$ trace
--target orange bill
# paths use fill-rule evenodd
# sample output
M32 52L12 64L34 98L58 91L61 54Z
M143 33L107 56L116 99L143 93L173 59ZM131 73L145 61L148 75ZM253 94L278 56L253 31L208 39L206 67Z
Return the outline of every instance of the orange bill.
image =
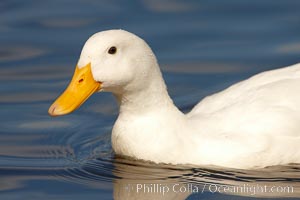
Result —
M69 113L75 110L80 107L80 105L84 103L93 93L101 89L101 83L95 81L93 78L91 70L91 65L90 63L85 66L81 68L76 67L73 77L67 88L56 100L51 106L48 111L49 115L54 116L64 115Z

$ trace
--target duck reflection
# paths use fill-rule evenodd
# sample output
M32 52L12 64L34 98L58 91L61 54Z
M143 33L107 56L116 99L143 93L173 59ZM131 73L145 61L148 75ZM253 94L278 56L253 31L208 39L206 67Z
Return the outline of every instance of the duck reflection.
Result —
M165 199L163 200L174 199L179 200L188 198L192 194L201 196L210 194L223 195L234 195L236 199L245 199L245 197L296 197L300 195L299 191L300 187L300 165L280 166L256 170L244 170L222 169L211 166L204 168L193 168L193 166L178 166L162 165L130 160L118 157L114 161L114 168L113 173L116 177L113 186L113 190L114 199L130 200L135 199L143 200L154 199Z
M188 169L172 168L172 166L156 165L149 163L145 163L137 161L128 160L124 158L116 158L114 164L115 164L114 175L117 177L114 182L114 199L126 199L124 200L141 199L145 200L148 199L168 199L174 199L178 200L185 199L193 192L193 189L196 190L196 185L188 184L183 181L182 178L189 174L192 174L192 171Z

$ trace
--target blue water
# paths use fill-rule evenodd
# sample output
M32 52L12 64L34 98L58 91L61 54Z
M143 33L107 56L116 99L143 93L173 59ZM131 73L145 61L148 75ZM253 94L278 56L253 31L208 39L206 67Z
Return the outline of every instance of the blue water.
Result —
M262 197L300 197L300 165L279 166L258 170L234 170L217 168L206 166L199 168L177 166L157 165L115 157L111 148L110 139L111 129L119 110L111 94L103 93L94 95L78 110L70 115L58 118L50 118L47 113L48 108L55 98L63 91L71 77L83 44L89 36L96 32L109 29L124 29L139 35L147 41L157 56L172 98L180 109L186 112L205 96L221 90L234 83L259 72L290 65L300 61L300 1L284 0L254 0L250 1L236 0L219 1L175 0L143 0L139 1L107 0L57 0L47 1L29 0L25 1L11 0L1 0L0 7L0 199L73 199L205 199L249 199ZM283 192L279 193L263 192L256 194L250 192L230 193L214 192L214 184L241 186L245 184L273 187L293 186L293 192ZM136 192L137 184L159 184L171 188L176 184L184 187L191 183L201 190L192 194L188 192L170 192L164 195L160 192Z

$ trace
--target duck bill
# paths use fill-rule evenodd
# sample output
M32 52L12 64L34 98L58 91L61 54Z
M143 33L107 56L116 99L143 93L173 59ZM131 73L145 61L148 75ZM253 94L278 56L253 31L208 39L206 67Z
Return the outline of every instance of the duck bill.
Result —
M56 100L50 107L48 111L49 115L54 116L66 115L66 114L70 113L80 107L80 105L84 103L93 93L101 89L101 83L95 81L92 75L91 69L91 65L90 63L80 69L77 65L73 77L71 81L66 89Z

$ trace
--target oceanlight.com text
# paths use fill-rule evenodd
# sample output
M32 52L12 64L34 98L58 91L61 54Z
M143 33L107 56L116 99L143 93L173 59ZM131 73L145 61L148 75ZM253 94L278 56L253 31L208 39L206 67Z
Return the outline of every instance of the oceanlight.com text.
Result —
M202 185L189 183L187 184L176 183L172 184L154 184L146 183L148 184L140 183L132 184L126 185L125 189L129 192L142 193L155 193L163 195L167 193L203 193L207 192L211 193L234 194L240 194L249 195L253 196L258 195L269 193L276 195L277 194L291 194L295 192L293 186L289 186L285 185L283 186L275 185L277 186L267 185L252 184L232 185L227 185L208 183Z

